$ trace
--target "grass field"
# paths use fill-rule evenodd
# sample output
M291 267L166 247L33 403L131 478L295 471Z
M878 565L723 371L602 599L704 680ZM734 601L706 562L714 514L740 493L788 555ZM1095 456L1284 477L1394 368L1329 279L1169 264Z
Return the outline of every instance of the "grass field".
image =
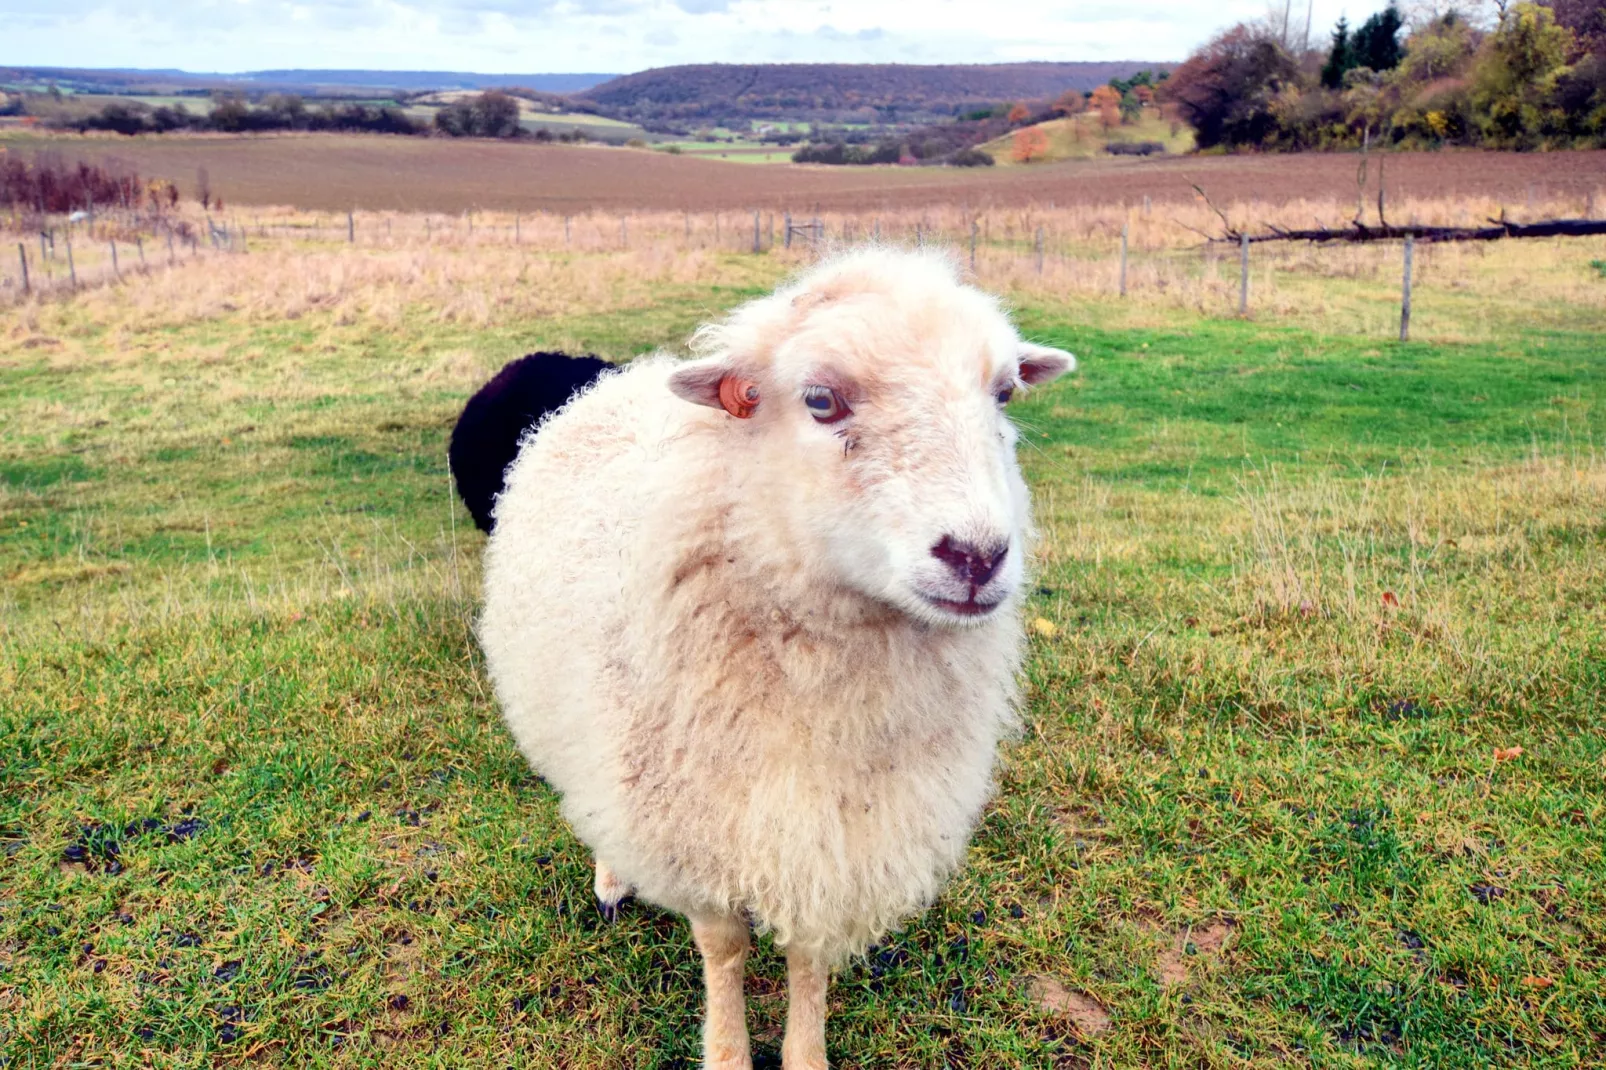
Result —
M1037 124L1047 137L1047 151L1029 164L1020 164L1013 159L1015 132L994 139L978 147L993 156L998 166L1010 167L1031 166L1066 160L1097 158L1105 154L1107 145L1113 142L1156 142L1164 145L1167 153L1180 155L1194 149L1193 133L1185 125L1174 131L1170 123L1148 108L1136 123L1104 130L1097 115L1086 112Z
M1011 293L1027 335L1077 351L1081 373L1016 406L1042 530L1025 714L964 873L937 904L833 986L827 1042L836 1066L1594 1066L1605 1048L1606 600L1606 284L1588 264L1606 250L1585 242L1500 246L1438 261L1423 277L1424 342L1386 343L1369 308L1394 286L1362 254L1277 270L1282 300L1241 322L1153 289L1122 303L1066 266L1040 277L1014 260L986 261L982 279ZM605 926L590 903L589 860L500 727L471 634L481 540L449 493L444 440L463 398L507 358L538 346L593 350L619 359L682 340L694 325L771 286L803 257L648 243L613 251L607 225L517 247L491 230L425 245L416 221L397 219L390 245L285 236L67 299L0 311L0 942L0 1050L7 1066L691 1066L698 1056L699 968L683 922L639 905ZM773 1060L785 1014L781 962L762 946L748 990L756 1045ZM1024 243L1034 219L1011 217L990 238Z

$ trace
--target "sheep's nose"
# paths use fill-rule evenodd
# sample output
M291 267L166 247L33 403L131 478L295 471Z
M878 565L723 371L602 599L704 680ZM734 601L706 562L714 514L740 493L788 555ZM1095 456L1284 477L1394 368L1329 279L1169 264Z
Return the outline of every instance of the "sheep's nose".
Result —
M994 543L983 546L957 540L950 536L944 536L932 549L931 554L948 566L958 579L979 588L987 584L1007 556L1008 543Z

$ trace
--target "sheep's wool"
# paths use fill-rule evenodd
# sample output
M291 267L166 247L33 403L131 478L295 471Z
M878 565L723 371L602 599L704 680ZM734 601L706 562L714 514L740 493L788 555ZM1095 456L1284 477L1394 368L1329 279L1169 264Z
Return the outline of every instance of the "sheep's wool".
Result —
M507 723L526 757L562 796L562 812L600 860L644 899L693 916L743 911L778 940L840 963L931 902L958 865L990 789L996 744L1011 723L1022 643L1017 582L1005 606L965 627L937 625L859 582L845 583L836 561L857 538L875 562L878 523L891 546L928 494L932 509L1004 514L1018 563L1029 528L1026 493L1013 457L1013 430L994 430L984 407L964 401L1013 360L1018 339L990 298L960 284L940 257L874 250L837 259L699 336L703 353L747 368L764 393L752 420L677 398L668 380L683 363L656 355L607 374L526 438L499 500L485 564L486 600L479 633ZM835 370L875 385L854 439L825 441L797 400L816 362L829 358ZM972 457L936 436L944 419L982 444ZM974 468L1002 489L980 505L964 474ZM911 545L929 547L945 520L907 535Z

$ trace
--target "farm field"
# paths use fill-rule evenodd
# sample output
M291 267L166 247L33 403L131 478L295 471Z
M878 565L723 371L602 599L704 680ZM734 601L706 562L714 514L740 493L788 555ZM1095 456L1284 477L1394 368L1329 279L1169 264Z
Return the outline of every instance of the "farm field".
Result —
M832 989L827 1045L835 1066L1590 1066L1606 1044L1606 857L1606 598L1606 277L1606 239L1421 249L1417 342L1393 342L1398 249L1258 250L1252 319L1230 318L1236 286L1166 218L1066 205L989 214L977 274L1011 301L1028 336L1076 351L1082 370L1015 406L1041 530L1024 719L964 872L933 909L845 973ZM815 253L807 242L743 252L744 236L677 212L561 217L357 215L356 235L306 212L267 211L243 253L206 252L108 287L0 308L0 798L0 1045L9 1065L694 1066L701 972L684 923L637 905L606 926L591 904L589 860L500 726L472 637L481 538L450 494L445 439L464 399L505 360L536 347L594 351L618 360L682 342L695 325L769 288ZM868 232L961 244L971 215L953 207L823 217L834 237ZM758 1053L774 1060L785 1006L781 960L761 942L748 987ZM1140 251L1127 300L1114 296L1112 240L1128 220ZM1397 210L1433 220L1490 212L1493 201L1401 200ZM1285 218L1344 211L1335 200L1285 204ZM1030 243L1038 227L1054 236L1041 272ZM1209 209L1187 203L1176 218L1204 227ZM1221 201L1236 221L1266 207Z
M147 175L169 178L191 195L197 169L207 168L214 191L228 203L339 211L357 208L449 212L474 210L545 211L754 208L801 211L915 207L957 204L1008 206L1097 205L1190 201L1197 181L1220 203L1332 198L1353 204L1357 158L1352 154L1178 158L1158 160L1102 159L1018 168L822 167L746 167L684 155L609 148L357 135L80 137L11 136L0 140L8 152L55 150L80 159L125 159ZM1489 197L1521 213L1530 196L1571 196L1580 201L1606 177L1606 151L1523 154L1474 152L1390 154L1385 165L1390 197Z

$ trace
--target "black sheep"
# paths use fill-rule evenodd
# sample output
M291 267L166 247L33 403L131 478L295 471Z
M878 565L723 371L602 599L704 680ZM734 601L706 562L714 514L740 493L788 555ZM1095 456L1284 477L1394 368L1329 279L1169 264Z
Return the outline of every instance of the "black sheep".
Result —
M572 396L594 382L611 365L594 355L572 356L555 352L535 352L509 363L468 401L451 435L448 458L458 491L478 527L489 534L494 524L493 505L503 488L504 472L517 456L522 437L548 414L563 407Z

